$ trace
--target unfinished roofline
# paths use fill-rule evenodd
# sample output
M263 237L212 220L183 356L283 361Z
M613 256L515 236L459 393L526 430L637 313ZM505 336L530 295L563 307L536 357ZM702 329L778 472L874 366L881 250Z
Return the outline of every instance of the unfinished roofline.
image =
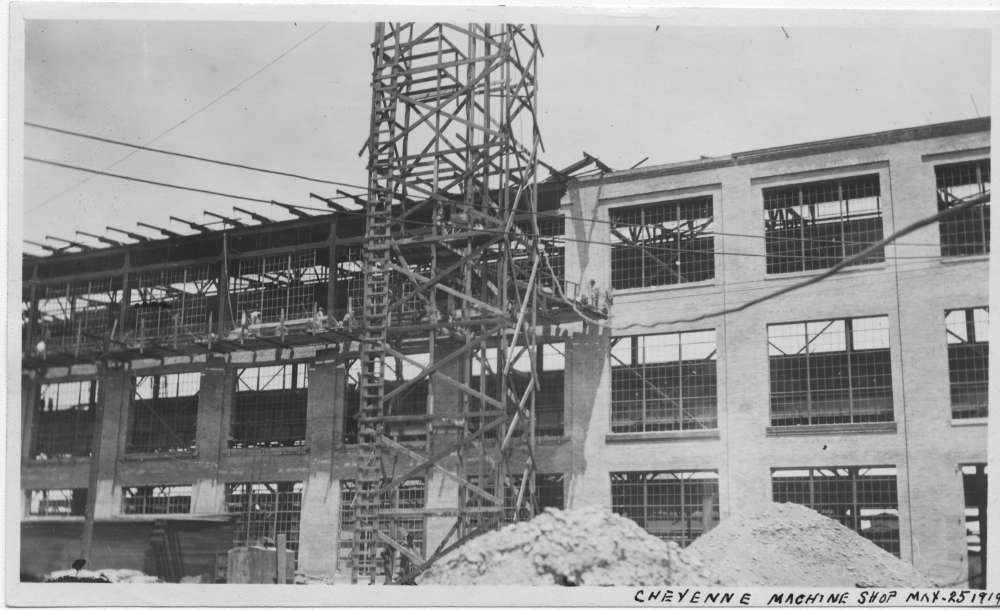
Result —
M795 157L800 157L921 140L989 131L991 127L991 117L981 117L871 133L733 153L729 155L677 162L631 170L623 170L596 176L574 179L579 185L585 186L595 183L609 184L642 179L673 175L780 160Z

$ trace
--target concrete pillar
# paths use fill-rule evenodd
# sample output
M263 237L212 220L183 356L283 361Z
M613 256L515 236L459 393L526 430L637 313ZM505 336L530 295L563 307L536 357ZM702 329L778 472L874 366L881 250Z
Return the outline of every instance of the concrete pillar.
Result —
M21 380L22 433L21 438L21 463L23 464L31 458L32 443L34 438L33 431L37 408L36 404L37 400L38 385L35 372L22 371Z
M123 446L127 422L127 414L131 401L132 392L131 373L121 368L103 368L99 377L100 386L98 419L95 423L94 455L92 459L91 483L89 493L93 494L94 516L98 519L107 518L120 512L120 489L116 489L116 463Z
M432 469L427 473L426 486L426 508L457 508L459 497L459 486L458 482ZM459 389L435 379L431 381L432 407L432 415L461 416L464 394ZM432 552L441 542L455 523L456 517L428 517L426 521L426 548L428 553ZM457 431L451 429L435 429L430 439L431 452L438 451L457 441ZM458 380L462 379L468 363L463 356L448 363L441 369L442 373ZM457 345L439 342L435 346L435 361L439 361L458 349ZM455 471L458 465L453 455L440 462L447 469Z
M304 488L300 526L298 570L312 578L333 579L336 570L340 501L339 479L333 479L333 446L341 440L336 433L343 428L339 423L343 416L344 408L345 369L334 362L335 353L324 354L310 367L307 411L308 473Z
M193 483L192 513L218 513L225 511L224 485L218 482L217 476L218 472L217 465L224 451L227 433L224 424L224 412L223 405L227 398L230 381L223 360L211 360L202 372L198 397L198 407L196 431L198 460L216 465L212 472L207 472Z
M603 462L599 457L605 449L605 436L609 432L610 410L610 395L609 332L592 326L583 332L571 336L566 343L567 358L566 367L566 399L569 405L567 411L566 431L570 438L571 456L565 507L572 508L589 505L611 507L609 472L587 466L592 462L599 464Z

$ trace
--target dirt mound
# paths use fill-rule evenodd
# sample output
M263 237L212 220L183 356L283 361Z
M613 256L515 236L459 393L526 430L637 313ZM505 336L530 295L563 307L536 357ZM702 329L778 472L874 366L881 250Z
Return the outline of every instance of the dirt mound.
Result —
M550 508L530 521L511 525L475 538L442 558L418 579L418 585L628 585L657 584L711 585L715 583L699 565L682 558L679 547L674 542L665 542L649 534L633 521L596 506L564 511Z
M881 587L928 587L933 585L912 567L839 523L799 504L769 504L762 508L723 519L717 527L695 540L682 554L684 559L698 562L715 574L724 586Z

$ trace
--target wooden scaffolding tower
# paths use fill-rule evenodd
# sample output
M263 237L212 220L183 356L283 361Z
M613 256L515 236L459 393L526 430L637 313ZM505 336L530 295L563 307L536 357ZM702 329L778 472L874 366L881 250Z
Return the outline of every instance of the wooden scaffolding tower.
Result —
M536 165L540 139L534 114L537 96L535 73L540 49L533 26L515 25L379 23L375 26L370 136L362 153L368 152L369 190L363 253L364 283L359 376L359 462L354 503L355 529L352 547L352 581L372 579L386 550L408 557L414 575L463 540L503 522L506 495L508 520L534 514L534 398L538 385L536 370L536 316L558 298L538 288L555 274L540 247L537 217ZM399 508L394 491L415 475L431 471L456 483L462 489L453 511ZM394 521L431 514L456 518L447 536L426 556L407 543ZM426 414L401 414L400 397L419 383L429 384ZM384 381L389 361L417 372L390 389ZM513 362L530 363L529 383L514 381ZM421 443L403 442L417 427Z

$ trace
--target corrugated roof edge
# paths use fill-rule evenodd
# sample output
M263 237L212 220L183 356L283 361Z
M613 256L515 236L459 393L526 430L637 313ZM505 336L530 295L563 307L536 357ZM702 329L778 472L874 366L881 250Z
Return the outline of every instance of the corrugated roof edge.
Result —
M573 179L581 185L600 181L606 184L638 179L650 178L741 165L862 148L985 131L989 131L991 127L991 116L961 120L809 142L734 153L726 156L712 157L671 163L631 170L623 170L601 175Z

